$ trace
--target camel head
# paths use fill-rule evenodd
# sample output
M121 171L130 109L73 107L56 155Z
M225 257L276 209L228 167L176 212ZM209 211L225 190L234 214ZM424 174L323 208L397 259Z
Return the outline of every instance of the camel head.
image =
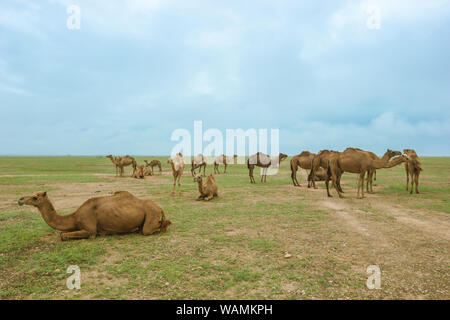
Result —
M279 162L283 161L283 160L287 159L288 155L286 154L280 153L279 156Z
M405 149L404 148L403 153L407 155L407 156L416 155L416 152L412 149Z
M48 200L47 196L47 192L38 192L31 196L29 196L23 197L18 200L18 206L27 205L38 207L43 204L46 200Z
M201 173L196 173L194 177L194 182L198 182L202 183L202 177Z
M110 153L110 155L105 156L110 159L113 159L113 157Z
M400 151L396 151L388 149L387 150L386 152L390 158L401 155L402 153Z

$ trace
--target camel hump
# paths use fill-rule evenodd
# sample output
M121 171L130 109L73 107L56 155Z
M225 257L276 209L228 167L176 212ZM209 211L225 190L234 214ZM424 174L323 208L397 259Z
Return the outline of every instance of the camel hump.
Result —
M312 154L308 151L303 151L298 155L301 156L309 156Z

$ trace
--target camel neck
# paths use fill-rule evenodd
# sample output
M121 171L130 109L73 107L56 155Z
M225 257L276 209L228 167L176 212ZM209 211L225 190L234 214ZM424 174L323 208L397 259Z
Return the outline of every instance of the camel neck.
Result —
M76 229L74 214L62 215L58 214L49 200L46 200L42 205L38 206L38 208L45 222L51 227L57 230L62 231L70 231Z
M199 191L202 195L204 190L202 181L198 181L198 182Z

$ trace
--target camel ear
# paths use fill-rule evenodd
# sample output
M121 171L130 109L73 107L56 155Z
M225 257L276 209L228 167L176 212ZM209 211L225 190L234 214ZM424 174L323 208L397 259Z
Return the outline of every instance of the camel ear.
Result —
M47 195L47 191L43 192L43 197L46 197Z

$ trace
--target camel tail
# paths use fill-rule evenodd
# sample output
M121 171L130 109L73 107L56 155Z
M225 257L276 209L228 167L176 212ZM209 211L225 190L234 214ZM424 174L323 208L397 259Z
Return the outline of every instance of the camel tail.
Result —
M165 232L167 231L167 227L171 224L171 221L166 219L165 214L163 210L161 210L161 222L160 220L161 228L161 232Z

